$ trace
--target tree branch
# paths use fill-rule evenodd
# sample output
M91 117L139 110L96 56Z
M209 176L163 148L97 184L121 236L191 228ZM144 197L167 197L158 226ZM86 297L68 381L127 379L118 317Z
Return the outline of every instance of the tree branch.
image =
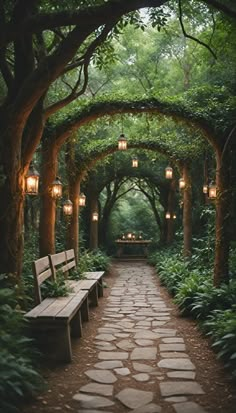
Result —
M217 57L215 53L210 46L198 39L193 36L189 35L186 31L183 22L183 18L182 7L181 0L178 0L179 12L179 20L183 34L185 37L190 39L205 47L211 53L215 60L216 59L217 61Z

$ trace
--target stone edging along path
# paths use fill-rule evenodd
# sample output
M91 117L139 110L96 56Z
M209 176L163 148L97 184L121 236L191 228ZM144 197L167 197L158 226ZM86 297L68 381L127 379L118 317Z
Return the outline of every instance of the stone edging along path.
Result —
M160 295L152 268L139 261L127 266L127 272L122 264L115 265L119 275L111 290L107 305L103 313L103 326L98 328L95 338L95 344L97 351L97 361L84 372L90 382L79 388L73 396L73 401L78 404L78 413L97 413L101 412L112 413L124 412L143 413L175 412L180 413L203 413L207 411L201 406L201 395L205 395L204 389L196 380L196 368L190 359L184 340L171 324L171 310ZM192 400L197 394L199 403Z

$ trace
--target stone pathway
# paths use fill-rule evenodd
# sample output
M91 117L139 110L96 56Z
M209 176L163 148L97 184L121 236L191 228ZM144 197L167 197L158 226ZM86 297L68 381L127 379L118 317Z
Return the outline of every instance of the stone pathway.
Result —
M98 328L95 343L97 350L97 362L85 372L89 382L81 387L77 393L73 395L73 400L78 402L78 413L97 413L101 412L112 413L122 412L143 413L156 413L168 411L179 413L202 413L206 412L198 403L191 401L191 396L204 394L204 390L195 379L195 367L188 355L188 349L183 339L171 323L171 311L160 296L152 269L142 262L136 262L129 266L125 274L121 264L116 266L120 276L111 290L107 306L103 315L103 326Z

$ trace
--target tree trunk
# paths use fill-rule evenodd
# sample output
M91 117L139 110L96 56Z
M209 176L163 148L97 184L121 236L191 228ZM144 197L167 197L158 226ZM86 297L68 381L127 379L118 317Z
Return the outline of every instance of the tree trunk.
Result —
M167 237L166 242L167 240L167 245L171 245L173 243L174 237L174 219L173 219L175 203L175 182L173 179L170 184L168 196L168 211L170 214L171 218L167 220Z
M229 166L229 156L226 152L222 159L222 151L218 150L216 153L216 184L217 188L216 209L216 226L215 249L214 272L214 284L217 288L222 282L229 283L229 267L228 269L230 239L229 234L229 215L231 200L231 195Z
M22 170L20 161L18 156L15 156L15 151L9 149L10 144L5 152L3 160L2 158L3 172L2 182L0 182L0 258L0 273L12 273L19 279L21 274L22 266L23 242L23 233L24 213L23 209L24 199L24 175Z
M97 197L96 197L92 194L91 193L90 206L90 246L90 250L94 250L98 248L98 221L93 221L92 218L92 214L95 212L99 213L98 212L98 202Z
M56 201L51 197L50 186L56 177L57 169L57 157L58 151L56 146L52 146L49 148L47 148L47 144L43 144L42 153L41 176L41 204L40 213L39 236L39 242L40 258L46 255L55 253L55 230L56 208Z
M67 248L70 249L74 249L76 258L77 263L78 262L79 252L79 204L80 184L80 180L77 180L79 181L69 183L69 197L73 204L73 212L68 225L67 232Z
M185 164L183 167L183 177L185 181L185 187L183 190L183 222L184 242L184 246L183 253L185 257L189 257L191 256L192 248L192 184L189 166Z

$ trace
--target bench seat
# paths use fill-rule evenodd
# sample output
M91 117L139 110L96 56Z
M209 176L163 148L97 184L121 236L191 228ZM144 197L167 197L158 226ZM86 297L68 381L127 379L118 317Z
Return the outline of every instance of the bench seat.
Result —
M99 297L103 297L103 283L104 271L97 271L95 272L86 272L83 274L87 280L97 280L98 284L98 295Z

